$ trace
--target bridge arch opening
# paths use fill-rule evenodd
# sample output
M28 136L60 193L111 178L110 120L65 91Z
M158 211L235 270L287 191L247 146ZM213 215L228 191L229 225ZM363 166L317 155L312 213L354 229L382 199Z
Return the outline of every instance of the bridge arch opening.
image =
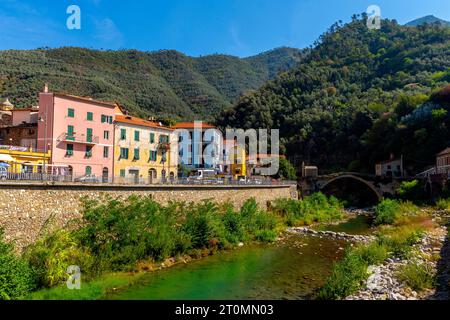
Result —
M346 206L365 207L376 205L382 198L382 196L378 190L370 183L361 178L354 176L340 176L329 181L320 188L323 193L329 196L333 195L339 199L346 202Z

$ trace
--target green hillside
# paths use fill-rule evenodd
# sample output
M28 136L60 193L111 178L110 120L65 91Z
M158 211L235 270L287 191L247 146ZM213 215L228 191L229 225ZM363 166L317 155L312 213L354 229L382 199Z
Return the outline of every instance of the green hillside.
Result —
M37 103L37 94L42 88L44 82L48 82L52 90L101 99L118 101L134 114L142 116L153 115L164 117L177 117L187 119L201 118L208 119L213 115L230 106L235 99L247 91L256 89L268 80L276 76L279 71L283 71L296 64L302 57L302 51L288 48L279 48L254 57L243 59L231 56L217 55L193 58L175 51L141 52L133 50L113 51L101 51L70 47L57 49L46 49L26 51L0 51L0 97L9 97L19 108Z
M406 26L417 26L425 24L433 24L437 23L443 26L450 26L450 22L448 21L443 20L432 15L429 15L418 19L416 19L406 24Z
M353 16L352 22L345 25L335 24L320 38L310 53L298 66L269 82L260 89L241 98L237 104L217 117L217 123L223 127L252 128L279 128L283 152L297 165L304 161L319 165L322 170L351 170L373 172L375 162L389 158L390 154L404 155L410 171L420 170L433 162L436 152L445 147L450 140L449 121L449 89L442 89L450 80L450 29L443 29L436 25L419 26L415 28L400 26L394 21L383 20L381 30L368 30L364 16Z

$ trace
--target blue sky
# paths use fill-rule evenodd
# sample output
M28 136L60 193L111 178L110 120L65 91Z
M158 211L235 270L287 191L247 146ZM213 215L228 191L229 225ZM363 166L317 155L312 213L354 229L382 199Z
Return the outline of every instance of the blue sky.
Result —
M381 7L383 17L395 19L402 23L430 14L435 15L443 19L450 20L450 0L263 0L71 0L0 0L0 49L30 49L40 47L78 46L101 49L118 49L127 48L148 51L163 49L173 49L195 56L217 53L222 53L240 56L248 56L280 46L286 46L302 48L311 44L333 23L339 20L348 21L353 13L363 13L369 5L375 4ZM81 8L81 30L68 30L66 26L67 14L67 7L74 4Z

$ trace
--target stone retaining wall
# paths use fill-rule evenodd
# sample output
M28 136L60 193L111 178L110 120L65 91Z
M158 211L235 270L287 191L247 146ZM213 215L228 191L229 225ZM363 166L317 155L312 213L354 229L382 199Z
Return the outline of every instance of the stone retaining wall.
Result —
M241 206L247 199L254 197L261 206L266 207L267 202L279 198L297 198L296 186L153 186L144 187L140 186L78 185L56 184L48 185L38 184L2 183L0 187L0 227L5 228L5 237L7 241L15 241L16 246L20 249L36 240L47 221L51 221L51 228L59 228L64 226L72 219L80 217L80 199L86 196L94 198L107 194L113 197L120 197L125 198L131 195L151 195L157 202L166 203L171 200L197 202L207 199L211 199L221 203L230 201L237 207Z

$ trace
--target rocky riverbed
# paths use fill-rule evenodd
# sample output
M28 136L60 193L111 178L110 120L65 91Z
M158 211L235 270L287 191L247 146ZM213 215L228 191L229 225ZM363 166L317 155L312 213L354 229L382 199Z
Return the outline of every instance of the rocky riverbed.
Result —
M317 231L312 229L308 227L294 227L287 230L290 234L291 233L305 234L322 238L333 238L353 242L360 242L367 243L375 240L375 236L365 235L353 235L342 232L324 231Z
M448 263L444 263L446 270L439 267L439 262L445 259L449 259L444 252L446 242L447 228L441 227L426 234L420 243L416 244L413 249L413 257L407 260L393 259L387 259L382 265L369 267L367 271L371 274L360 291L353 295L346 298L346 300L428 300L449 300L449 295L448 288L449 280ZM427 264L438 274L437 279L438 284L437 289L423 291L419 293L409 288L406 284L401 282L397 276L400 269L409 262L415 262L419 264Z

